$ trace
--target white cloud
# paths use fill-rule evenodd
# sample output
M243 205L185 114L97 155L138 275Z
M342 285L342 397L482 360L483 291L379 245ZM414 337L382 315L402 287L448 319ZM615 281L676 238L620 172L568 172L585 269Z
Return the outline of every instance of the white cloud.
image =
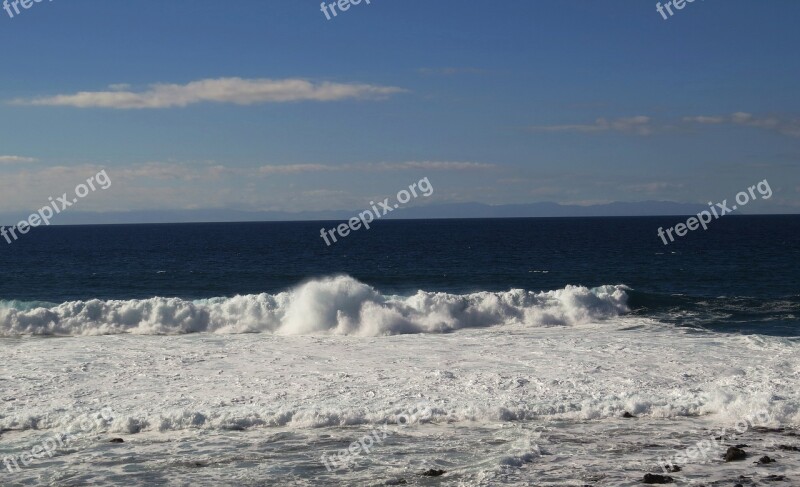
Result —
M684 184L659 181L654 182L639 183L628 185L627 188L631 191L639 193L654 194L662 193L666 191L672 192L684 189Z
M126 178L134 179L138 178L154 180L171 180L192 181L205 180L212 181L224 175L237 173L238 169L228 167L211 163L195 163L189 164L185 163L159 162L148 162L139 164L113 170L119 179Z
M41 106L65 106L81 108L142 109L158 109L174 107L183 107L193 104L205 102L228 103L240 105L250 105L262 103L313 101L323 102L350 99L382 99L394 94L405 92L402 88L367 84L322 82L315 83L304 79L284 79L278 80L264 79L219 78L194 81L187 84L152 84L147 91L136 92L130 91L124 84L112 85L109 91L89 91L28 99L19 99L11 102L15 104Z
M266 175L277 174L294 174L308 172L320 172L342 170L335 166L320 164L294 164L292 165L266 165L259 168L259 172Z
M0 180L0 207L3 211L34 210L48 203L48 197L59 197L63 192L72 191L77 184L85 182L87 178L98 173L103 168L93 165L84 164L70 167L63 166L43 167L39 165L18 168L9 173L4 172ZM97 198L86 198L87 203L82 202L82 206L90 206Z
M37 159L29 157L25 157L8 155L0 155L0 164L17 164L32 163L37 162Z
M491 169L496 166L493 164L470 162L446 161L409 161L397 163L382 163L368 164L362 167L368 170L410 170L415 169L438 170L476 170Z
M705 124L717 124L725 122L725 117L711 116L695 116L693 117L685 117L682 119L686 122L691 122Z
M734 125L752 127L768 130L792 137L800 137L800 119L775 116L758 116L745 112L736 112L729 115L716 115L712 116L704 115L686 116L681 119L682 124L658 122L647 116L641 115L633 117L612 119L602 118L596 119L594 123L586 124L547 125L531 126L527 128L532 131L549 132L611 133L618 133L638 135L650 135L657 132L670 131L693 124L706 125Z
M652 134L654 130L651 124L651 118L643 115L638 116L613 119L599 118L592 124L545 125L543 126L532 126L528 128L534 131L557 132L582 132L587 133L610 132L629 133L639 135L648 135Z
M0 179L0 213L16 211L30 212L46 204L50 196L55 197L74 190L75 186L104 168L113 183L108 190L93 192L91 197L80 201L80 211L111 211L157 209L215 208L265 210L269 209L295 211L334 208L358 208L371 199L371 194L364 194L362 190L370 190L370 185L347 189L315 186L310 188L302 174L315 172L325 174L335 171L357 173L376 177L387 171L394 170L402 172L414 170L447 171L464 171L483 170L494 165L471 162L435 161L415 161L392 163L365 163L340 165L322 164L297 164L248 167L225 165L215 161L166 161L144 162L113 166L84 163L50 166L41 164L4 167ZM278 175L299 175L300 180L290 184Z
M292 174L308 172L358 171L389 171L422 169L427 170L451 170L455 171L464 170L481 170L495 168L494 164L471 162L443 161L406 161L408 162L391 163L387 162L359 164L344 164L340 165L314 164L274 165L266 165L259 168L259 172L266 175L277 174Z
M706 124L728 124L760 128L768 130L792 137L800 137L800 120L782 117L772 116L758 116L745 112L736 112L729 115L721 116L702 116L684 117L683 122Z

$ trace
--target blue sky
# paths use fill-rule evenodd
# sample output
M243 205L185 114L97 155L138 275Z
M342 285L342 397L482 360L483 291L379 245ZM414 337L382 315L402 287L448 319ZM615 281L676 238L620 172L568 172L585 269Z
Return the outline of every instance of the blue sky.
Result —
M437 189L428 204L473 201L494 204L552 201L575 204L652 200L704 203L728 198L763 179L769 179L775 196L747 210L757 213L800 208L800 63L798 59L800 3L795 0L696 0L665 21L650 0L591 1L587 0L472 2L445 0L371 0L327 20L317 1L279 0L116 2L105 0L46 0L12 17L0 9L0 113L0 212L32 211L104 168L113 182L112 187L80 201L82 211L105 211L208 208L291 211L363 208L369 200L392 195L425 176Z

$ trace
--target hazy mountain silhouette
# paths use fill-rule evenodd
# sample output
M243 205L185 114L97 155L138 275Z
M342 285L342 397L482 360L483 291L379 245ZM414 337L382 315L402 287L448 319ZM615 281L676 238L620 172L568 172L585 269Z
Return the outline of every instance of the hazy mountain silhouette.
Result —
M708 207L704 205L657 201L617 202L587 206L569 205L547 202L512 205L490 205L479 203L434 204L397 209L381 218L385 219L491 218L540 217L588 217L611 216L682 216L696 214ZM52 225L89 224L168 223L258 221L314 221L323 220L344 221L359 214L364 209L291 212L273 211L248 211L216 209L170 210L152 210L100 213L78 212L63 212L52 219ZM0 213L0 222L5 225L12 225L29 216L25 213ZM775 213L796 213L796 209L782 208Z

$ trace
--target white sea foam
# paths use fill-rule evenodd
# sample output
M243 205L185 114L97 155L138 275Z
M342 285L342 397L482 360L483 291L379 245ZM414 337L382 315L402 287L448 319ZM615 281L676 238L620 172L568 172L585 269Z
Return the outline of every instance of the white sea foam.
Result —
M695 478L726 486L741 475L753 476L753 463L727 464L718 459L728 445L744 443L753 458L769 454L789 479L800 478L800 458L779 445L800 446L794 434L800 423L800 366L797 339L720 334L671 326L627 312L625 286L579 287L536 293L517 290L459 295L419 291L411 296L388 296L345 276L312 281L282 293L191 301L163 298L132 301L90 301L38 306L27 303L0 303L0 327L6 335L81 335L80 339L49 339L27 336L0 339L0 427L2 455L19 455L54 435L73 430L85 432L50 457L15 473L0 471L1 485L152 485L155 477L195 485L263 485L264 477L289 485L308 478L306 485L386 485L412 482L430 468L444 468L446 480L466 485L638 485L644 473L659 471L658 463L762 412L768 426L787 428L784 432L757 429L720 441L720 450L709 453L716 463L681 462L682 471L671 474L679 485ZM363 468L327 472L319 457L343 449L372 430L398 424L400 416L424 401L426 414L417 424L398 432L356 460ZM130 470L145 469L149 476L131 477ZM125 443L110 445L109 438L122 437ZM109 418L96 416L102 410L113 411ZM773 470L756 471L763 478Z
M770 427L800 426L798 342L792 339L689 331L628 314L605 322L559 326L528 326L521 311L516 324L492 328L468 328L455 332L368 337L331 334L309 335L202 333L165 336L122 334L71 339L13 338L0 340L0 405L3 454L21 454L48 437L78 424L86 432L55 457L32 465L9 479L41 484L151 485L152 478L127 478L130 465L192 485L224 485L230 477L253 475L237 485L262 485L265 477L292 485L297 474L325 485L371 485L367 480L397 478L412 479L438 464L464 485L585 485L589 479L593 485L634 485L660 461L764 410ZM430 405L421 423L396 434L358 461L370 469L341 470L319 479L325 468L316 461L324 452L338 451L377 427L397 424L399 415L423 401ZM728 444L746 443L753 458L766 454L779 459L779 468L800 468L800 458L774 445L800 445L795 436L755 432L721 444L720 456ZM754 468L750 462L734 465L681 464L684 471L669 475L711 479L723 485ZM436 295L416 295L402 300L428 310ZM556 309L567 309L556 298L536 296ZM496 311L501 297L478 301ZM104 408L114 412L108 421L95 418ZM108 438L123 437L126 443L111 448ZM529 442L524 433L544 433ZM566 483L578 473L583 483ZM10 485L0 471L0 485ZM625 410L637 417L623 420ZM60 471L79 477L60 478Z
M531 326L574 325L618 316L628 311L626 287L607 285L591 289L579 286L544 292L534 292L516 289L505 292L479 292L461 295L420 291L411 296L385 296L373 288L346 275L309 281L291 290L275 294L248 295L195 301L160 297L140 300L74 301L48 307L14 302L0 303L0 336L31 335L52 335L73 336L129 333L136 334L178 334L198 332L235 333L263 332L281 335L308 335L321 334L375 336L414 333L441 333L460 329L519 323Z

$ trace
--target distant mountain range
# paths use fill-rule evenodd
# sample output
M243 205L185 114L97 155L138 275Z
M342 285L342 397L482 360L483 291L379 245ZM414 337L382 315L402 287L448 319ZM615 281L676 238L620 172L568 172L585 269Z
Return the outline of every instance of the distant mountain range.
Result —
M437 204L396 209L382 218L386 219L492 218L539 217L588 217L611 216L683 216L696 214L708 207L704 205L657 201L617 202L587 206L569 205L547 202L512 205L490 205L479 203L465 203ZM365 209L292 212L272 211L247 211L216 209L172 210L150 210L123 212L94 213L84 212L67 212L57 215L51 222L55 225L96 224L164 223L278 221L344 221L365 210ZM29 215L15 212L0 214L0 223L11 226ZM779 208L775 213L797 213L795 208Z

